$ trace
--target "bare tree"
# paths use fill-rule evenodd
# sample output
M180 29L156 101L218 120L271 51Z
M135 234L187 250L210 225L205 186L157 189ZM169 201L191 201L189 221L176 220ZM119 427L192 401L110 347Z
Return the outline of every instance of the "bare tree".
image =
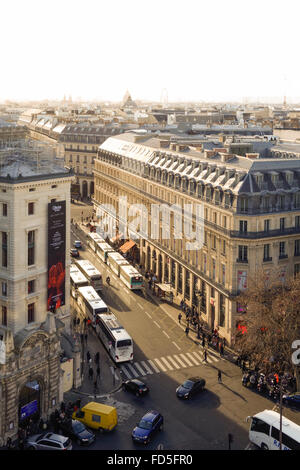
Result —
M244 310L241 320L245 328L236 334L236 345L241 354L246 354L251 360L255 364L267 373L273 371L281 373L294 371L297 382L297 389L300 390L299 375L299 366L292 363L292 342L300 339L300 277L283 279L279 270L266 271L261 270L249 279L247 289L238 296L237 300Z

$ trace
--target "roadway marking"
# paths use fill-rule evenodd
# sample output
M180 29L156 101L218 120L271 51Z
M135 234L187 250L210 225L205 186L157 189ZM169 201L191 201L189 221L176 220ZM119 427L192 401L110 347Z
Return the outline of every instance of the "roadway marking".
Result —
M122 371L124 372L128 379L131 379L131 376L124 365L122 365L121 368Z
M140 372L142 376L145 376L146 374L139 364L136 362L134 364L135 366Z
M132 364L127 364L127 366L132 373L133 373L135 377L138 377L139 375L131 365Z
M178 350L182 350L181 349L174 341L172 343L175 345Z
M183 359L184 359L189 366L193 366L193 364L188 360L190 359L186 358L184 354L180 353L180 355L182 358Z
M178 355L174 355L175 359L180 363L178 364L182 364L180 365L185 368L186 367L187 367L185 363L183 363L181 359L180 359Z
M180 369L180 365L179 367L178 365L171 356L167 356L168 360L173 364L176 369Z
M148 317L152 319L152 317L149 313L145 311L145 313L146 313Z
M152 374L153 374L153 372L149 367L145 361L141 361L141 363L147 372L147 373Z
M161 357L161 359L166 365L169 369L169 370L173 370L175 369L171 366L170 365L167 360L163 357Z
M158 359L154 359L154 360L158 365L164 372L168 370L164 367L163 363L162 365L161 363Z
M197 361L196 360L192 355L191 353L186 353L186 354L191 360L192 361L197 365L199 365L199 362Z
M163 330L163 332L165 335L166 336L170 339L169 335Z
M143 308L143 307L138 301L137 304L142 310Z
M199 353L193 352L191 353L193 354L198 358L196 359L200 360L200 364L201 363L203 359L197 354Z
M155 323L158 328L161 328L159 324L154 320L153 322Z
M160 371L157 367L152 360L148 360L149 364L152 366L155 371L155 372L160 373Z

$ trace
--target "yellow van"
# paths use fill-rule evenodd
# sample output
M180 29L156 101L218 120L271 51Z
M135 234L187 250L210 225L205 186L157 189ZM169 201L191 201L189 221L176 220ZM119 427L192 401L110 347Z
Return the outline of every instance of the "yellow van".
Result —
M115 407L110 406L103 404L95 402L90 402L79 410L73 413L72 418L82 422L89 427L94 429L98 429L111 431L117 424L117 411Z

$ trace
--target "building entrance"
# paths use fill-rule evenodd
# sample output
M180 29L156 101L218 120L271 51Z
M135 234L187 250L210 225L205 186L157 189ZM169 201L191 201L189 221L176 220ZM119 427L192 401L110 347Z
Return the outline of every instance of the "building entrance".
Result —
M31 418L35 422L37 422L40 416L40 384L35 380L25 384L21 390L19 398L19 426L25 428Z

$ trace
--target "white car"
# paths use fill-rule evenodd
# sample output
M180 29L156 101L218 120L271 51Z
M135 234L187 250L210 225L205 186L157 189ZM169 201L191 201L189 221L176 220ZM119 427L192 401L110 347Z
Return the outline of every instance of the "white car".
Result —
M44 433L31 436L27 439L26 448L30 450L72 450L72 445L71 440L67 437L57 434L50 432L46 432L48 433Z

